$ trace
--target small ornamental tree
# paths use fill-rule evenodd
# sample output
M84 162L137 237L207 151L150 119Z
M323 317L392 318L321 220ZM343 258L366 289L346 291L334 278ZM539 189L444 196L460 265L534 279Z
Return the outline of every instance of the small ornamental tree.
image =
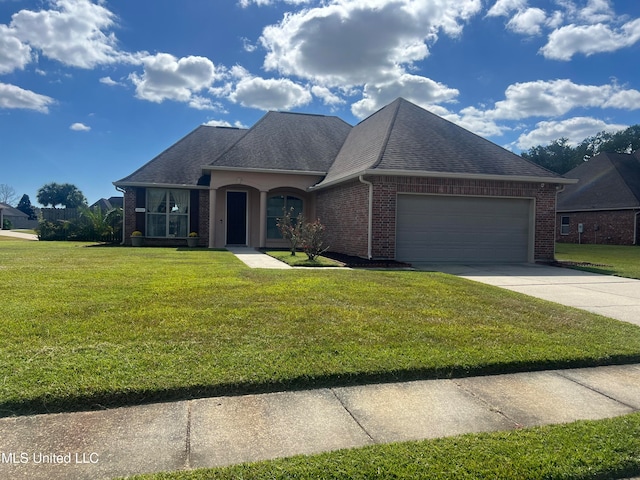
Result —
M295 219L292 219L293 207L288 212L283 209L283 217L277 219L276 225L283 239L287 240L290 245L291 256L296 256L296 249L301 239L301 229L304 222L304 218L301 212Z
M311 262L328 250L329 246L324 244L324 236L325 228L323 224L321 224L319 218L315 221L310 223L303 223L301 229L301 245L302 249Z

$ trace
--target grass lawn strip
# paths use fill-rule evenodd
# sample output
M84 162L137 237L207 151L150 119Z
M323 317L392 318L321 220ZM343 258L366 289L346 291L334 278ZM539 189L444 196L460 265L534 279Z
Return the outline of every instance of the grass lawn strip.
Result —
M475 434L432 440L381 445L333 452L310 456L302 456L222 468L133 476L132 480L279 479L314 479L318 478L345 479L393 478L400 479L500 479L504 480L539 479L565 479L628 478L640 474L640 412L616 418L596 421L582 421L566 424L486 434Z
M0 250L0 304L2 308L0 363L0 416L100 408L165 400L423 378L435 378L640 361L640 329L636 326L455 277L434 272L343 270L249 270L229 252L157 248L91 247L81 243L23 242L5 242Z
M591 265L572 265L572 268L604 274L613 275L630 278L640 279L640 247L636 246L606 245L574 244L556 243L556 259L561 262L584 263Z
M266 254L292 266L307 267L338 267L343 266L341 263L322 256L317 257L313 260L309 260L306 254L298 251L294 257L290 251L276 250L268 250Z

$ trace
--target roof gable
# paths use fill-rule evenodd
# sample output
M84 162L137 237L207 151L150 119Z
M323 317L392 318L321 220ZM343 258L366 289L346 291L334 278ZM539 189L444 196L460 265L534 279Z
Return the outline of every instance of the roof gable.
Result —
M277 112L269 112L241 138L223 154L210 163L210 167L310 172L326 173L351 129L350 125L337 117L318 115Z
M176 185L195 185L202 184L202 167L210 163L240 138L246 134L247 130L243 129L201 125L130 175L114 183L116 185L149 184Z
M447 174L545 178L554 179L561 178L555 173L545 169L406 100L399 98L361 122L353 129L325 179L318 186L336 182L358 173L381 171Z
M565 174L569 178L574 178L579 180L577 184L567 186L558 196L558 210L562 211L629 208L640 207L640 153L629 154L608 153L604 152L597 155Z

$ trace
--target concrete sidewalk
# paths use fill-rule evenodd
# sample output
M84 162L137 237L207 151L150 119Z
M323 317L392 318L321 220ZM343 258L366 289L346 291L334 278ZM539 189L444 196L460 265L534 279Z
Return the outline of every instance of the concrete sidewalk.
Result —
M640 325L640 280L598 274L567 268L534 264L474 265L454 265L420 264L417 269L439 271L518 292L564 305L582 309L616 319Z
M280 269L291 269L291 266L259 251L254 248L248 247L227 247L227 250L234 254L239 259L251 268Z
M0 230L0 235L10 237L27 240L38 240L38 236L34 234L25 233L21 232L17 232L9 230Z
M105 479L148 472L169 471L219 466L391 442L435 438L474 432L483 432L618 416L640 410L640 366L634 365L548 371L446 380L433 380L202 399L114 409L102 411L0 418L0 479Z

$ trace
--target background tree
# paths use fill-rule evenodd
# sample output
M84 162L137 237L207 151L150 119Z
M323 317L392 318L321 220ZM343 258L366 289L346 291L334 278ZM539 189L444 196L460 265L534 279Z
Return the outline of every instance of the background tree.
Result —
M33 220L37 219L37 217L34 209L27 194L24 194L18 204L16 208L29 216L29 220Z
M636 150L640 149L640 125L634 125L622 131L617 132L613 134L601 145L600 150L601 151L620 153L631 153Z
M53 182L42 186L37 193L37 199L39 203L45 206L51 205L54 209L57 205L61 205L67 208L77 208L82 206L86 206L87 202L86 198L82 193L75 185L66 183L64 184L60 184Z
M559 174L563 174L567 172L601 152L620 153L632 153L640 148L640 125L634 125L622 131L611 133L603 131L591 137L585 139L575 147L570 146L566 138L555 140L546 146L539 145L521 153L522 157Z
M573 147L570 146L567 138L561 138L552 142L547 146L538 146L530 148L528 151L521 154L522 157L558 174L563 174L580 164L584 160L576 158L576 153Z
M14 205L17 199L17 195L14 188L6 184L0 184L0 202L10 206Z

